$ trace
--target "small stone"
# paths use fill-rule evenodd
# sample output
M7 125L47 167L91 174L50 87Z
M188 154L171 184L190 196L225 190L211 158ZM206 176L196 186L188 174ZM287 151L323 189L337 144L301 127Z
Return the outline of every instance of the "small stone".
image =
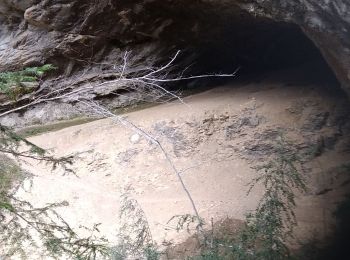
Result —
M138 134L133 134L130 138L130 142L134 144L138 143L140 140L140 135Z

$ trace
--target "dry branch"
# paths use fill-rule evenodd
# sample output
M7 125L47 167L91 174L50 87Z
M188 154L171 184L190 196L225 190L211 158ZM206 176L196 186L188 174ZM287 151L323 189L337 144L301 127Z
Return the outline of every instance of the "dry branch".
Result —
M84 104L92 115L97 115L106 118L112 119L115 123L124 125L125 127L134 131L145 138L150 142L155 145L160 149L164 156L166 160L176 175L191 204L194 212L197 218L200 219L199 213L194 201L181 176L181 172L177 169L169 154L162 145L160 141L159 141L149 133L147 132L130 121L120 116L114 114L109 110L103 107L96 102L92 101L78 101L83 104Z
M101 92L107 88L111 88L111 93L115 93L117 89L127 89L137 91L143 94L150 93L154 101L164 98L171 99L176 99L183 103L182 98L175 93L166 89L161 84L201 78L234 77L240 68L230 74L210 74L191 76L185 77L181 75L170 77L170 73L174 70L174 64L180 53L179 50L171 59L168 63L160 67L142 67L131 64L130 57L130 52L125 52L123 59L123 64L120 66L113 66L114 70L110 71L106 74L98 75L94 75L82 81L81 78L85 78L86 70L78 77L62 85L56 86L48 86L40 88L25 99L19 107L12 108L0 113L0 118L12 113L17 112L42 103L57 101L64 102L72 102L78 98L83 99L96 93ZM97 82L103 80L103 82Z

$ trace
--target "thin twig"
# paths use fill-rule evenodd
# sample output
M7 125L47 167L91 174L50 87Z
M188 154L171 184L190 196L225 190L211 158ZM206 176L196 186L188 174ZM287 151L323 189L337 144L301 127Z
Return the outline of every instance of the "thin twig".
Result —
M136 132L150 141L154 144L157 145L163 154L166 160L176 175L179 181L191 204L193 210L199 221L201 219L197 208L191 194L185 184L181 175L181 172L177 170L176 166L171 159L170 156L161 143L150 134L130 121L124 118L114 114L112 112L93 101L88 102L86 101L78 101L81 103L90 108L92 112L96 114L107 118L111 118L112 120L122 124L128 128ZM198 226L201 228L203 227L200 225Z

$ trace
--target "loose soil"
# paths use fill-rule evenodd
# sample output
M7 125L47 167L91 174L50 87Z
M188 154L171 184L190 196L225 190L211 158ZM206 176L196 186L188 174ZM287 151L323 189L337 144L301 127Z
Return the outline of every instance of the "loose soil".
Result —
M309 188L307 194L298 194L296 211L299 224L295 232L296 240L290 243L292 248L297 248L300 242L328 236L334 228L333 212L343 197L348 187L348 176L341 170L343 165L349 162L350 154L348 135L349 125L341 115L345 114L346 100L342 93L333 91L334 86L309 83L297 78L294 74L281 72L278 77L263 76L259 81L241 80L184 98L186 105L177 101L125 114L126 118L154 136L162 143L181 175L194 200L200 215L207 223L216 222L229 218L239 222L244 220L246 213L255 208L264 191L260 185L247 197L248 184L258 173L252 168L274 156L269 143L281 132L304 152L310 149L310 158L304 163L310 170L305 172ZM99 231L112 242L117 242L121 196L128 191L144 210L155 241L162 247L182 243L191 235L185 230L176 232L174 223L167 223L174 215L193 214L191 205L174 172L160 150L141 135L113 122L109 118L69 127L58 131L46 133L30 138L32 142L50 151L57 156L76 155L73 167L77 175L65 175L58 170L52 172L49 166L33 162L26 167L35 174L31 181L25 184L26 189L20 190L17 195L39 206L58 201L69 201L69 206L58 210L69 224L82 232L81 225L89 227L100 222Z

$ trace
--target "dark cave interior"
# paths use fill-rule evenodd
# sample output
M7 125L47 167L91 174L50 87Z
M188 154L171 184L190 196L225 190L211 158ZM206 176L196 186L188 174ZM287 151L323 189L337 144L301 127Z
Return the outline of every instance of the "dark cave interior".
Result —
M185 46L189 53L196 53L196 57L195 61L192 65L194 69L190 71L191 75L202 73L231 73L240 67L237 77L254 80L258 80L262 75L285 70L294 70L297 74L295 76L307 83L332 86L332 88L339 90L339 84L332 70L329 66L319 50L297 25L274 21L266 19L259 19L245 14L240 18L236 18L229 22L224 19L215 26L206 32L205 37L198 37L195 41L191 42L191 47ZM216 85L227 81L219 78L202 80L203 85Z

